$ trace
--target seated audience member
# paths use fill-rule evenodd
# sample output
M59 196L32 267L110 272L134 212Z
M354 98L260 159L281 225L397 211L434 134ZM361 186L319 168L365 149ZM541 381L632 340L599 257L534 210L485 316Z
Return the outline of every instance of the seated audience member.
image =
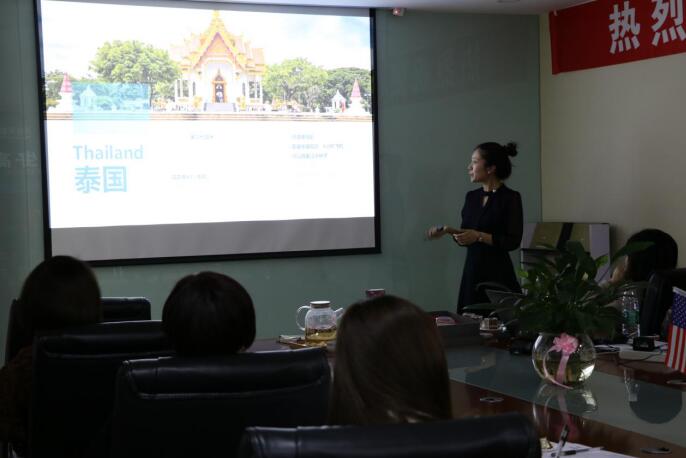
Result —
M200 357L236 354L247 349L254 341L256 329L253 302L246 290L235 280L223 274L212 272L202 272L197 274L188 275L177 282L165 302L162 313L162 329L172 344L177 355L184 357ZM92 444L91 456L108 456L106 452L110 439L109 434L110 422Z
M653 273L660 270L667 270L676 268L678 257L678 246L676 242L669 234L657 229L645 229L634 234L627 240L627 244L638 242L652 242L652 245L645 249L628 255L623 262L614 270L610 281L613 283L618 283L622 281L630 281L634 282L643 281L648 281Z
M223 274L212 272L203 272L182 278L174 287L164 305L162 317L162 329L175 347L176 352L183 356L200 356L232 354L246 350L253 343L255 336L255 314L252 299L246 290L235 280Z
M26 279L20 295L17 314L19 323L26 337L24 344L16 356L0 370L0 440L11 443L15 451L20 455L25 455L26 446L32 377L32 337L67 327L97 323L102 320L101 296L97 280L88 265L74 258L66 256L55 256L39 264Z
M444 352L437 329L432 318L415 305L401 298L387 295L354 304L348 308L341 321L336 342L336 357L332 390L329 406L329 424L376 424L426 421L451 418L451 407L447 366Z
M657 229L645 229L634 234L627 240L627 244L639 242L649 242L653 243L648 248L625 256L624 262L619 264L613 272L610 283L618 284L624 281L637 282L648 282L655 271L676 269L678 257L678 246L676 242L669 234ZM668 311L662 325L662 332L666 331L671 319L671 311ZM643 308L643 299L645 295L645 290L641 290L638 295L641 306Z

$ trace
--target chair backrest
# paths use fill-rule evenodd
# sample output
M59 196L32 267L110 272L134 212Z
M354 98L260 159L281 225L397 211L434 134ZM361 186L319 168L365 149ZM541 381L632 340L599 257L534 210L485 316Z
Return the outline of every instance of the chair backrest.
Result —
M104 322L128 321L147 320L151 320L151 303L146 297L102 297L103 319Z
M649 335L660 334L662 323L666 315L667 311L671 308L673 299L672 292L672 287L676 286L682 289L686 289L686 268L669 270L655 272L651 277L642 302L640 310L640 331L641 335Z
M19 315L19 302L17 299L13 299L10 305L8 319L4 360L5 364L14 358L22 347L29 345L32 342L33 336L29 335L22 325Z
M127 322L103 323L64 330L52 335L37 337L34 342L33 379L29 434L29 453L31 457L62 457L77 458L83 455L84 451L110 418L113 404L116 374L123 361L138 358L147 358L173 354L172 347L161 329L161 321L137 321Z
M522 293L502 290L490 289L485 289L485 293L491 303L496 304L500 307L501 306L513 306L521 299L526 296Z
M536 430L528 418L518 413L509 413L503 415L436 422L364 426L340 426L277 428L251 427L246 429L239 451L239 458L316 458L325 456L329 458L384 457L407 458L474 458L489 457L532 458L541 456L540 443Z
M103 322L129 321L146 320L151 320L151 303L146 297L105 297L101 298L103 310ZM9 310L4 361L6 363L13 359L22 347L30 345L33 339L33 335L28 335L26 330L22 326L19 316L19 301L13 298Z
M234 457L240 439L246 426L275 426L322 425L325 421L330 380L330 370L324 349L305 349L273 352L250 353L204 358L163 358L125 362L117 378L117 390L112 427L112 457L130 458L160 456L167 458L182 457Z

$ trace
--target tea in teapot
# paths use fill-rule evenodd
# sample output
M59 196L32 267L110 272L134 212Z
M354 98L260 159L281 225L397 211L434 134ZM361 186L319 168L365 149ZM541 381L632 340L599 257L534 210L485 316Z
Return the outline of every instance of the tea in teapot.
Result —
M330 305L330 301L311 301L309 305L299 307L296 313L296 323L300 329L304 331L306 341L313 342L324 342L336 339L337 325L337 321L343 313L343 308L333 310ZM307 311L304 316L304 324L301 319L303 309Z

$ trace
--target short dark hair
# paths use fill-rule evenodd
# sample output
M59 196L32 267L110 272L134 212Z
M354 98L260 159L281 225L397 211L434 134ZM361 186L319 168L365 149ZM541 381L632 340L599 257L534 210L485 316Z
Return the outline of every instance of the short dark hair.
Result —
M165 302L162 315L162 328L174 345L177 353L184 355L199 356L221 354L232 354L247 348L253 343L255 336L255 313L251 297L242 285L229 276L214 272L203 272L187 276L178 281Z
M448 373L444 350L435 324L428 314L409 301L390 295L385 295L349 306L341 321L336 342L336 359L329 411L329 424L378 424L451 418L451 410Z
M516 143L510 142L505 145L501 145L495 142L486 142L476 146L475 151L478 151L481 156L484 160L487 167L495 166L497 179L504 180L510 177L512 170L512 165L509 157L515 157L518 153Z
M644 229L634 234L628 239L627 244L635 242L652 242L652 245L645 249L628 255L627 266L625 278L631 281L648 281L653 273L660 270L668 270L676 268L678 257L678 246L675 240L667 233L658 229Z
M42 262L29 274L24 283L19 300L20 311L19 316L25 333L31 337L35 334L67 327L96 323L102 321L102 311L100 290L95 276L89 266L78 259L68 256L54 256Z

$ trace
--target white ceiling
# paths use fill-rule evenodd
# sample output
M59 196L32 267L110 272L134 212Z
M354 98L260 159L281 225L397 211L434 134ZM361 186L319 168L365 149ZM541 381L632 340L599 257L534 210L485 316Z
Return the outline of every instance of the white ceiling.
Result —
M219 0L234 3L272 4L318 6L356 7L373 8L383 8L390 9L396 7L406 8L406 14L410 14L412 10L437 11L475 13L522 14L537 14L560 9L592 0Z

